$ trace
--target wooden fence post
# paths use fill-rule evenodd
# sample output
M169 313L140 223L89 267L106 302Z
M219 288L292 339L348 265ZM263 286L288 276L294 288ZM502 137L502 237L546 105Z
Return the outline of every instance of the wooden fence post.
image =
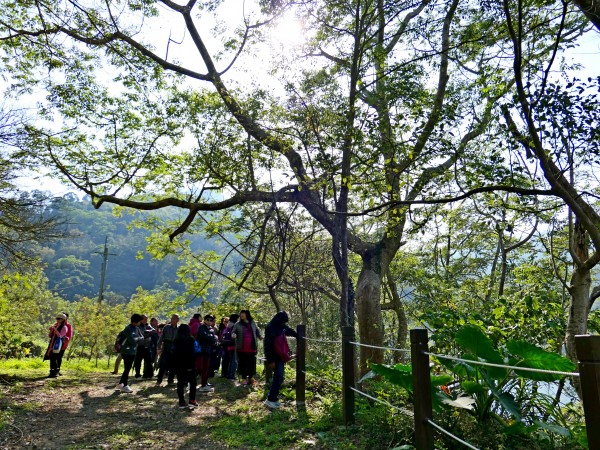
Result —
M342 378L343 421L346 426L354 424L354 399L355 397L353 389L355 384L355 379L354 368L355 364L354 351L354 344L349 343L354 341L354 328L349 326L344 326L342 329Z
M304 339L306 335L306 325L297 325L296 367L296 405L301 406L305 405L306 375L305 371L306 369L306 340Z
M578 360L578 365L580 377L580 382L588 443L589 449L600 449L600 344L600 335L575 335L576 352Z
M414 410L415 444L417 450L434 450L433 428L426 421L432 418L432 399L429 358L424 352L428 352L428 334L426 329L410 329L412 371L412 379L414 391Z

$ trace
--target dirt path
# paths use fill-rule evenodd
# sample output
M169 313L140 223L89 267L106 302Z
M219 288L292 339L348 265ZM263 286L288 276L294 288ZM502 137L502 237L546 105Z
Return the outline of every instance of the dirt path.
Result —
M267 416L271 413L260 403L264 393L261 388L254 390L244 387L235 387L232 383L220 378L214 378L215 393L197 395L200 407L188 410L180 410L177 406L177 396L174 386L156 386L154 380L132 380L133 395L113 390L118 377L107 373L80 374L69 374L55 379L8 377L0 375L0 414L9 414L8 426L0 430L0 448L9 450L26 448L37 449L117 449L140 448L165 449L208 449L215 450L252 447L235 447L235 436L228 442L217 442L207 438L207 431L225 416L231 416L231 403L245 404L247 414Z

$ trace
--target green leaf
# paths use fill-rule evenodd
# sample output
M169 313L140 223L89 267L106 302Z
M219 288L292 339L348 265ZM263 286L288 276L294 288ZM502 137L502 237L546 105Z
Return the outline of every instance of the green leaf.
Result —
M575 364L568 359L555 353L544 350L534 345L522 340L511 340L507 342L506 346L511 355L518 357L518 360L510 363L512 365L547 370L551 370L563 372L574 372L576 368ZM526 371L515 370L515 373L524 378L540 381L552 381L560 379L564 375L541 373Z
M487 336L483 332L478 326L472 325L465 325L457 331L455 339L458 345L473 355L474 361L479 360L496 364L503 364L504 361L501 355L494 347L492 340ZM485 370L493 379L504 379L507 375L507 369L479 366L479 370Z
M379 364L372 364L371 367L372 371L384 377L393 384L401 387L412 394L413 390L412 377L412 368L410 365L398 364L394 366L390 366Z

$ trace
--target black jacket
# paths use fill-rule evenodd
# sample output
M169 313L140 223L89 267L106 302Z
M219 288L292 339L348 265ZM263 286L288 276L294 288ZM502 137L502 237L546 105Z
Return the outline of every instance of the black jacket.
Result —
M183 339L175 339L172 347L173 351L172 356L172 360L174 365L178 371L183 371L193 369L195 368L194 339L190 336Z

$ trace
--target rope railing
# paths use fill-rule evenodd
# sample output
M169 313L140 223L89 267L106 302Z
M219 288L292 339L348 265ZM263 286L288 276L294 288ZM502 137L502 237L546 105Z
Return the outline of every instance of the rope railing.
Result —
M405 408L398 407L390 403L370 395L353 387L349 388L358 394L370 399L374 401L389 407L409 416L414 417L414 412Z
M576 377L580 377L580 374L576 372L568 372L549 370L535 368L516 366L501 364L484 362L484 361L469 360L442 354L438 354L427 352L423 352L424 355L432 356L441 359L451 360L453 361L469 363L477 365L518 370L541 373L548 374L552 374Z
M427 419L427 423L442 433L446 435L470 449L475 450L480 450L476 447L475 447L466 441L465 441L458 437L453 434L429 419Z
M305 380L307 376L341 388L344 425L354 424L355 393L387 407L414 418L414 444L417 450L431 450L435 448L434 436L437 431L470 449L478 450L475 446L448 431L433 421L433 413L430 357L483 366L500 368L508 370L531 372L569 377L578 377L581 381L583 396L582 400L586 421L586 428L590 448L600 448L600 427L596 427L600 420L600 395L597 395L597 381L600 377L600 336L576 336L577 356L580 362L578 372L569 372L478 361L429 352L427 331L423 329L410 329L411 349L404 349L359 343L354 338L354 327L342 327L342 341L311 338L305 336L305 326L303 326L298 341L299 354L303 359L299 360L296 368L297 380L297 404L304 404L304 392L299 393L299 389L305 390ZM354 370L356 364L355 349L359 347L372 348L387 351L410 353L412 365L413 397L413 411L403 408L356 388ZM341 344L342 356L342 379L341 383L315 374L305 370L305 354L308 341L324 344Z
M409 353L412 351L409 349L403 349L399 348L387 347L378 346L367 344L356 342L349 342L350 344L361 347L371 348L378 349L395 351L407 353Z
M307 341L322 343L333 344L341 344L342 342L343 341L335 340L327 340L323 339L311 338L304 336L301 338Z

